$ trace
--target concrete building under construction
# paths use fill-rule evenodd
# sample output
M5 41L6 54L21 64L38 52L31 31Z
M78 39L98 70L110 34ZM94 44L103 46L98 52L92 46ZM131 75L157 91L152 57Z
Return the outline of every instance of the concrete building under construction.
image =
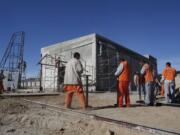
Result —
M89 75L89 91L101 91L116 90L116 79L114 74L119 63L120 57L128 60L131 66L131 70L132 72L131 76L133 81L133 76L135 71L139 71L141 67L140 63L143 60L150 61L154 68L154 71L157 72L157 63L155 58L149 55L144 56L125 47L115 42L97 34L91 34L77 38L48 46L41 49L41 53L42 57L40 61L41 67L41 82L40 84L44 90L54 91L62 89L63 85L63 78L65 66L67 61L73 57L73 52L79 52L81 55L81 61L83 65L84 69L84 75ZM83 76L82 77L83 84L85 84L85 80Z

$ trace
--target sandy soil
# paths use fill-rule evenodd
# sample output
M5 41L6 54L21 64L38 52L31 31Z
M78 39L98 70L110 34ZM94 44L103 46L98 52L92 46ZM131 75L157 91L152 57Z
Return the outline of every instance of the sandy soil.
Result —
M22 99L14 98L16 99L10 98L12 99L0 99L0 135L111 135L112 133L116 135L149 135L149 134L141 131L141 132L137 130L119 127L119 126L106 123L99 121L94 120L94 119L83 116L80 114L73 114L69 113L67 114L64 112L55 112L41 107L36 105L25 102L24 103ZM50 98L48 98L48 101L55 101L54 97ZM42 97L40 99L44 100L48 97ZM55 99L59 98L61 97L55 97L57 98Z
M89 95L89 104L93 107L87 112L91 114L96 114L96 115L114 119L119 120L121 120L134 123L148 126L178 132L180 133L180 108L176 107L164 106L160 106L154 107L156 106L149 107L145 107L136 103L138 96L136 95L131 95L131 99L132 107L128 108L114 108L114 103L116 103L116 95L117 94L108 92L106 93L93 93ZM63 106L64 104L64 94L59 95L61 96L49 97L40 97L42 98L37 97L33 97L27 98L35 101L39 101L41 102L59 106ZM79 110L80 109L78 101L76 97L74 95L72 107Z

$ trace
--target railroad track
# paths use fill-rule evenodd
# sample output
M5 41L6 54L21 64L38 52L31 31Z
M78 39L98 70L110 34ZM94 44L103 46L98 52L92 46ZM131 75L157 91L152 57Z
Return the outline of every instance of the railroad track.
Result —
M89 111L88 109L83 111L70 109L65 108L61 106L56 106L39 102L26 99L23 99L23 101L33 104L39 105L43 108L45 108L49 110L61 113L70 114L74 113L79 114L80 114L91 119L98 120L96 121L101 121L110 124L114 124L114 125L123 127L136 130L145 132L157 135L180 135L180 133L177 132L164 129L156 128L143 125L127 122L119 120L117 120L109 118L98 116L90 113L90 109ZM111 132L113 132L112 130Z

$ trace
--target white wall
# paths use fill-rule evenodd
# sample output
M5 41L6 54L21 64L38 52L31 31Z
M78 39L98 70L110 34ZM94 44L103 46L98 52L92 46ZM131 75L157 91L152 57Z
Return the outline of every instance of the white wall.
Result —
M44 55L49 54L52 56L58 58L56 57L60 56L61 60L67 61L71 59L73 57L73 53L75 52L79 52L81 55L81 61L83 65L84 69L86 67L86 71L84 70L84 74L87 74L92 75L88 78L91 80L95 80L95 58L96 58L94 53L92 54L95 44L95 35L93 34L91 35L82 37L72 40L60 43L44 48L41 49L41 52L42 56L46 56ZM57 70L55 67L43 66L42 71L42 86L45 90L46 91L51 91L56 89L57 87ZM46 63L54 65L55 63L55 61L51 59L45 59L41 62L44 63ZM82 80L85 84L85 81L82 77ZM46 68L48 67L49 69Z
M4 73L5 79L3 80L4 88L6 91L8 87L10 87L16 89L17 89L18 86L19 74L18 72L12 72L12 73L8 71L4 71ZM11 74L12 76L12 81L8 81L8 79L10 76Z

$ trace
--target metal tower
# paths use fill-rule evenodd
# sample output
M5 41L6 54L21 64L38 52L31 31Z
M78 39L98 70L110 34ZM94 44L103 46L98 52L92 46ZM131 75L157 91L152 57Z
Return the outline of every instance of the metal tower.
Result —
M26 63L23 58L24 48L24 43L25 33L22 31L20 32L13 33L13 34L8 45L2 58L0 62L0 69L4 70L9 71L9 73L16 72L20 73L19 74L18 86L20 87L22 77L24 76L26 65Z

